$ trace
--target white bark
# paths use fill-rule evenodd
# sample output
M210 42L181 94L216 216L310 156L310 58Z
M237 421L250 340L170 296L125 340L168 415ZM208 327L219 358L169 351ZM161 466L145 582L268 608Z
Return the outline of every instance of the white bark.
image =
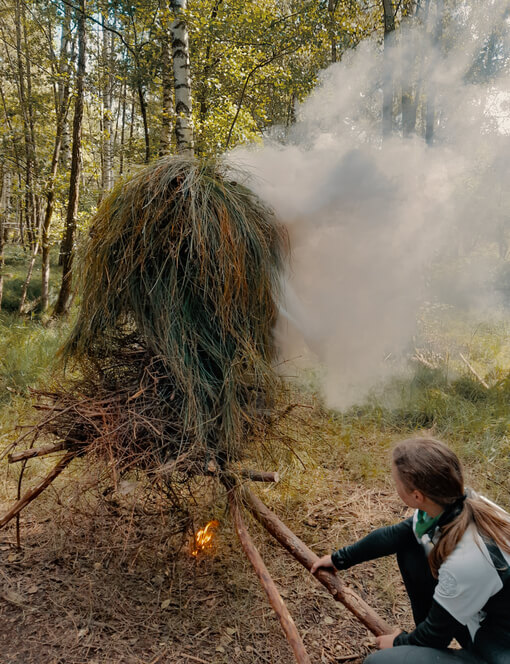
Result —
M187 0L170 0L176 17L170 28L172 46L175 99L176 121L175 127L177 143L177 149L179 153L193 155L192 103L190 71L189 44L188 33L183 14L187 7Z

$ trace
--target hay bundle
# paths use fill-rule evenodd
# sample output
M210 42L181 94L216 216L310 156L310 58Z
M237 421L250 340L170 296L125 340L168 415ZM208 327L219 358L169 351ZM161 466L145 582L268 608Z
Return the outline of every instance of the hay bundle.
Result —
M272 214L251 191L231 178L237 177L220 164L181 157L163 158L114 190L102 204L93 222L81 267L82 295L80 314L64 350L65 359L78 359L84 379L58 398L52 397L54 411L45 430L62 437L72 445L88 445L88 449L115 459L122 467L179 463L181 470L205 465L214 458L220 466L241 456L242 450L271 407L277 380L271 365L275 352L273 335L281 270L287 243L286 235Z

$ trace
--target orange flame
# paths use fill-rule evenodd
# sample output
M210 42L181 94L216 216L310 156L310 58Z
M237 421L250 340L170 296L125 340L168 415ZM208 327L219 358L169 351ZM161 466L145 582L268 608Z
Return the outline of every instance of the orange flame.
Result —
M214 536L214 530L220 523L216 520L212 520L203 528L198 531L194 536L191 546L190 554L196 558L201 551L212 546L212 540Z

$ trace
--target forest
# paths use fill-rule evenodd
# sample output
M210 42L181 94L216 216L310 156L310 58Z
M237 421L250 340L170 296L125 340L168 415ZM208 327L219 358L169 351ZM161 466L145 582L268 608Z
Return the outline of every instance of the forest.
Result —
M396 442L418 436L444 441L464 463L467 484L503 508L510 509L510 211L510 3L506 0L63 0L0 0L0 599L2 662L58 664L291 663L362 662L396 626L411 633L414 616L394 558L381 558L341 572L308 572L320 557L412 514L391 483L391 455Z

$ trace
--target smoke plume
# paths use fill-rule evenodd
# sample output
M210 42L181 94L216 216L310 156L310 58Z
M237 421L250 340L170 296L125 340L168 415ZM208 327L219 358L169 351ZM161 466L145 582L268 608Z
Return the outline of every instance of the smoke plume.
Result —
M344 407L355 402L389 370L388 357L398 357L408 347L415 331L416 315L424 300L445 302L466 308L497 305L493 274L504 264L510 230L510 53L509 22L504 1L474 2L454 2L449 15L439 2L430 4L428 16L419 16L400 28L385 51L379 40L364 42L324 72L314 93L297 111L298 120L278 143L268 138L262 147L235 149L230 158L252 173L250 185L274 207L290 232L292 252L278 332L283 360L318 362L325 368L325 393L330 406ZM394 129L392 137L381 139L382 86L390 71L394 97ZM403 109L402 94L407 93L408 105Z

